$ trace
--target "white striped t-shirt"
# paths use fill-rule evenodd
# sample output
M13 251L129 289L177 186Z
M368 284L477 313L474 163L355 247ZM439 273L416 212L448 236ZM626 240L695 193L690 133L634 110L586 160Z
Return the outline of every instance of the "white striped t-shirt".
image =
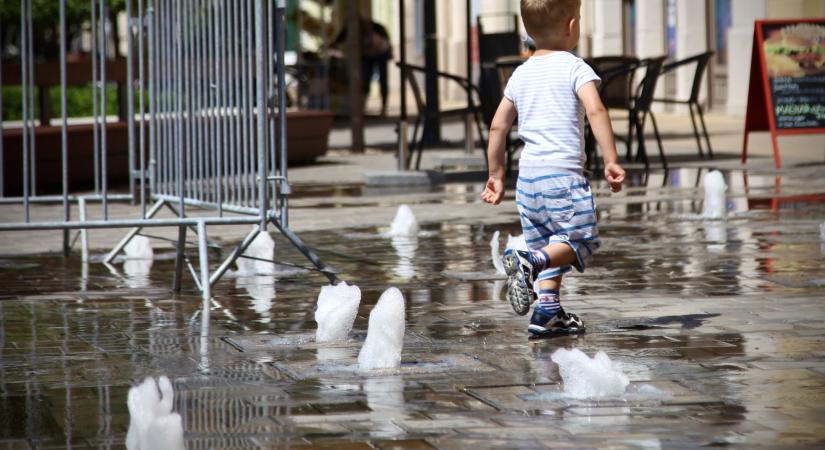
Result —
M531 57L515 70L509 80L504 91L504 96L514 103L518 113L518 132L525 145L520 158L520 167L554 167L581 171L585 162L583 133L584 119L584 108L575 93L586 83L600 80L590 66L581 59L567 52L554 52L549 54Z

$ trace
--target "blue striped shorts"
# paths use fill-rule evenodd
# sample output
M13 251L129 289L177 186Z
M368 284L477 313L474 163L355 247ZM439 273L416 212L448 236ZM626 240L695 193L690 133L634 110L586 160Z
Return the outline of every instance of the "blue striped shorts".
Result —
M580 272L584 271L591 256L600 246L596 221L596 210L589 182L578 172L536 167L522 167L519 172L516 194L516 201L527 246L531 249L538 249L552 243L567 243L574 251L578 260L572 265ZM537 280L549 279L570 272L571 265L544 270L538 275Z

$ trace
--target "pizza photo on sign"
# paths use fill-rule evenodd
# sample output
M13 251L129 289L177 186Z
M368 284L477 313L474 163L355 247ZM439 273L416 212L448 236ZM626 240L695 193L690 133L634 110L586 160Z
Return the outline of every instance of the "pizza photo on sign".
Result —
M825 26L819 24L805 23L789 25L767 31L763 44L766 66L769 77L799 77L817 75L825 75Z

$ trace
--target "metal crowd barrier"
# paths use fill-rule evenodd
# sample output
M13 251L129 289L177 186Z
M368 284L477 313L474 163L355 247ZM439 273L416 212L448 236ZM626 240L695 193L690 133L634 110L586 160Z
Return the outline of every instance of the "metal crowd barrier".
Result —
M5 197L3 190L3 126L0 122L0 204L22 203L24 219L16 223L0 223L0 230L63 230L64 252L70 250L69 230L79 230L83 259L88 258L86 228L131 228L103 260L111 263L132 238L148 227L178 227L174 290L181 288L187 227L197 233L200 273L188 266L205 300L211 297L210 289L257 236L272 224L320 271L335 282L335 274L288 228L288 197L290 193L287 172L285 80L284 76L285 0L127 0L127 106L129 194L112 194L108 185L106 99L109 4L106 0L90 0L93 109L93 161L94 194L80 195L69 192L69 157L73 145L67 139L66 0L59 0L61 107L61 195L38 195L36 189L36 159L32 25L32 0L20 0L21 82L23 88L22 153L22 197ZM252 224L256 226L211 274L208 268L207 225ZM63 203L63 218L59 221L31 221L31 203ZM139 215L130 219L109 218L109 201L129 201L141 207ZM86 220L86 202L101 202L102 220ZM176 219L160 219L153 217L165 207L173 211ZM187 217L191 208L213 211L205 216ZM72 220L70 203L78 203L79 220Z

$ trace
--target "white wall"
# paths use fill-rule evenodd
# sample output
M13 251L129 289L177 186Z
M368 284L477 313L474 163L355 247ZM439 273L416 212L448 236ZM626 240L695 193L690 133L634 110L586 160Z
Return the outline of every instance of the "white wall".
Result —
M750 75L754 21L765 17L767 12L767 0L732 0L731 6L732 24L728 32L728 52L727 103L726 110L729 115L740 117L745 115L747 104L747 99Z
M676 60L681 60L708 51L707 32L707 14L705 1L689 0L677 0ZM695 65L689 65L678 69L676 74L677 94L677 99L685 99L689 98L695 75ZM700 95L700 103L706 99L709 80L706 73ZM687 113L687 106L679 106L676 111Z
M592 47L590 52L592 56L615 55L620 55L624 53L623 42L623 15L622 0L595 0L592 4L593 23L592 32Z

